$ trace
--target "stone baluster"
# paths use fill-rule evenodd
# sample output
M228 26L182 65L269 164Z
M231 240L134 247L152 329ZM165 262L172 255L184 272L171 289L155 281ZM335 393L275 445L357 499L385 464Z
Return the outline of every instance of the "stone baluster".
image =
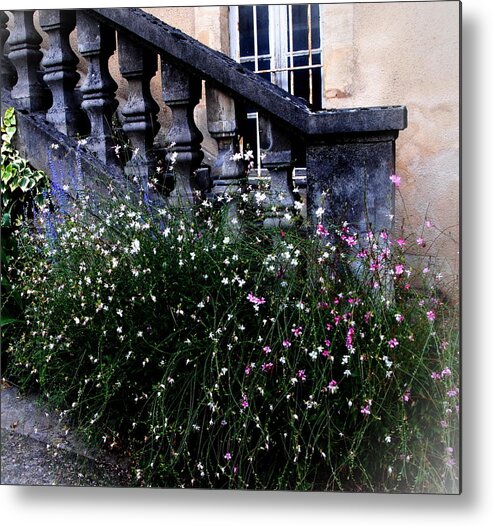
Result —
M284 129L274 123L263 115L259 115L260 141L260 149L262 157L262 165L268 172L270 180L270 186L267 198L262 203L266 216L263 226L288 228L292 223L292 219L294 215L294 202L292 174L294 167L291 152L291 139L286 133Z
M7 55L5 45L10 33L7 28L8 16L4 11L0 11L0 51L1 55L0 60L0 80L2 88L11 89L17 81L17 74L13 65Z
M153 142L160 126L157 119L159 107L152 97L150 89L150 82L157 69L157 55L153 52L140 46L120 32L118 36L118 43L119 65L121 74L128 82L128 96L127 103L122 109L122 114L124 118L123 129L131 142L133 150L133 157L126 163L125 170L130 177L139 179L140 183L146 185L149 178L156 170L156 154L153 150Z
M217 196L227 194L232 197L239 194L246 181L245 163L241 160L236 160L232 157L239 151L238 144L238 129L236 115L235 100L216 88L206 85L207 124L210 135L218 142L218 154L215 162L211 169L212 187L212 193Z
M44 80L51 90L53 98L53 103L46 116L46 120L54 125L60 132L70 136L81 135L87 133L87 124L85 127L85 116L78 105L75 95L75 87L80 78L75 68L79 61L70 44L70 34L76 26L76 16L75 11L63 10L40 10L39 14L40 26L48 34L49 46L42 61L44 69Z
M14 27L8 38L7 42L10 51L8 57L15 67L17 74L17 83L13 86L11 94L12 98L20 109L30 112L39 111L44 111L51 106L51 94L43 80L40 70L40 64L42 57L40 46L42 38L35 28L33 21L33 10L26 10L22 11L13 11Z
M184 70L178 68L174 65L162 60L162 77L163 99L172 112L172 123L167 136L173 145L168 153L168 158L176 157L174 167L175 187L170 199L176 201L193 202L197 187L195 179L195 170L199 167L203 157L203 153L200 147L203 137L196 125L194 119L194 109L201 97L201 80Z
M77 11L77 34L79 51L88 63L88 72L80 90L82 94L82 107L87 114L90 124L90 136L86 145L104 164L115 164L116 160L114 136L112 130L112 117L118 105L115 95L117 85L110 75L108 62L116 47L115 31L90 16L83 11Z

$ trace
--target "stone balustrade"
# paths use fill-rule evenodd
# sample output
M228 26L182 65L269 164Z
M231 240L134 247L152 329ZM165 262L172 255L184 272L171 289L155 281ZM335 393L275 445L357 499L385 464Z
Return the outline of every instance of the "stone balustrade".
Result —
M143 183L165 178L166 167L173 163L173 171L167 174L173 183L164 185L171 200L191 203L204 188L201 146L203 137L194 120L194 109L202 97L204 80L208 131L217 144L218 154L209 171L209 196L234 195L246 189L246 163L237 159L246 118L246 108L254 108L259 116L258 144L262 159L262 174L267 176L270 187L264 206L267 226L287 226L296 209L293 188L294 151L302 150L306 162L307 214L311 222L338 221L344 217L362 231L369 222L373 228L390 228L393 209L393 189L390 179L395 164L395 143L399 130L406 128L406 108L401 106L314 111L302 100L269 83L226 56L213 50L139 9L39 10L39 23L46 36L47 48L43 53L40 48L42 39L33 22L34 11L11 11L10 18L0 11L0 32L2 47L2 97L10 100L23 115L32 116L56 130L56 139L71 145L74 138L84 139L88 152L97 162ZM115 94L118 86L110 74L109 61L116 52L122 78L128 83L128 98L119 110L123 121L119 129L115 123L117 100ZM171 111L171 124L166 136L167 146L158 142L158 112L163 103ZM158 61L161 73L162 99L154 101L149 84L158 71ZM34 159L29 155L32 161L48 171L47 161L40 154ZM71 48L70 35L75 28L77 32L77 49ZM41 142L44 133L52 139L54 131L37 134ZM86 64L86 68L78 68L78 55ZM88 71L79 82L82 70Z

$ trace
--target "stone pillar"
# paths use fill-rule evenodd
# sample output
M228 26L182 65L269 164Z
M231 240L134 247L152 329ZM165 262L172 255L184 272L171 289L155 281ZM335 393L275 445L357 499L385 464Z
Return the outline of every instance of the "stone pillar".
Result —
M7 28L8 16L4 11L0 11L0 77L1 87L10 90L17 83L17 74L15 69L6 52L6 47L5 45L10 33Z
M82 94L82 108L87 114L90 124L90 135L87 146L104 164L116 164L116 159L114 138L112 128L112 116L118 105L115 96L117 85L109 73L108 60L116 49L115 31L90 16L83 11L77 11L77 34L79 51L88 63L88 72L80 90Z
M307 215L313 224L322 223L327 226L340 225L346 220L358 233L366 233L370 227L373 230L391 229L394 210L394 186L390 180L395 164L395 142L398 132L385 132L363 133L356 135L330 135L310 141L307 147Z
M245 163L241 160L234 160L233 155L238 152L238 130L236 116L235 100L216 88L206 85L206 104L208 132L218 143L218 154L215 162L211 169L212 187L212 193L217 196L227 194L232 197L237 196L246 182Z
M15 67L17 74L17 83L13 86L11 94L12 98L20 109L30 112L44 111L51 106L51 94L43 80L40 68L42 53L40 49L42 38L36 30L33 21L33 9L23 11L13 11L14 27L7 41L10 51L8 57Z
M157 161L153 146L154 138L160 127L157 118L159 107L152 97L150 89L150 82L157 69L157 54L137 44L122 33L118 34L118 50L120 71L122 75L128 82L128 96L127 103L122 109L122 114L124 118L123 129L130 140L133 150L132 158L126 163L125 170L130 177L137 178L142 184L146 184L150 175L154 173Z
M262 165L268 172L270 180L270 186L267 199L262 203L267 217L264 221L264 225L268 227L279 227L288 228L291 224L291 219L286 218L286 214L294 216L294 201L292 177L293 167L291 148L291 139L283 128L264 116L259 115L260 139L260 149L263 156Z
M44 69L44 80L51 90L53 97L53 103L46 116L46 120L51 123L62 133L69 136L83 135L87 133L88 129L85 115L78 105L75 95L75 87L80 78L76 70L78 59L71 47L69 37L76 24L76 16L75 11L63 10L39 10L39 18L41 27L48 34L49 45L42 62Z
M194 172L199 167L203 157L203 153L200 147L203 137L196 125L194 119L194 109L201 97L201 80L176 66L162 60L162 77L163 99L172 112L172 123L168 135L169 141L173 144L167 157L176 156L174 167L175 179L175 187L171 195L171 199L176 201L193 202L197 186Z

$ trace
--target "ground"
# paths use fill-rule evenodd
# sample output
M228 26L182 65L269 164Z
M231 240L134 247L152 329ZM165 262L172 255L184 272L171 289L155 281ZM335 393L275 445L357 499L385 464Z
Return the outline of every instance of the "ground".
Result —
M1 485L49 485L72 486L131 486L131 479L128 468L128 464L124 459L87 448L84 443L57 414L45 410L38 397L34 395L21 396L15 387L3 381L1 387Z

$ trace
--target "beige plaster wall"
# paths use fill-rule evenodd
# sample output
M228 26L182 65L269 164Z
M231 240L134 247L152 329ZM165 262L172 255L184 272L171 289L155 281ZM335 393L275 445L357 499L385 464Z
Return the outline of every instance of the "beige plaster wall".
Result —
M396 2L326 5L321 9L325 60L324 96L326 107L349 107L402 104L408 108L408 128L400 133L397 143L397 173L403 178L396 202L396 226L403 224L421 233L425 218L430 219L435 226L422 230L431 253L440 252L445 272L453 273L458 271L459 170L459 2Z

